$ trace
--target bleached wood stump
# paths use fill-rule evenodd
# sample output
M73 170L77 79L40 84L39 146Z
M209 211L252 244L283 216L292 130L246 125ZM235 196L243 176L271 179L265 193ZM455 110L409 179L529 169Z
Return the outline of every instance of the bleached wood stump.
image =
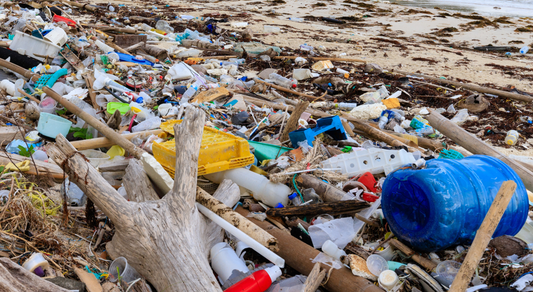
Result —
M66 139L60 135L56 138L56 143L47 153L66 171L70 178L113 222L116 229L113 239L107 246L108 252L112 258L122 256L160 292L165 291L221 291L208 262L208 253L212 245L221 240L221 230L212 223L208 223L195 207L197 174L199 151L203 130L205 115L202 111L194 109L186 112L184 122L174 127L176 140L176 175L173 189L161 199L155 200L153 192L135 193L136 202L129 202L124 198L109 184L104 179ZM228 205L232 205L238 195L238 188L233 184L227 183L214 196Z

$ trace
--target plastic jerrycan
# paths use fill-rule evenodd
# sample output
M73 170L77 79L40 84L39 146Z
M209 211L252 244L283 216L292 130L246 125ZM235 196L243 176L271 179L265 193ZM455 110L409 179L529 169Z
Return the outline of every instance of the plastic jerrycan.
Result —
M229 170L205 175L206 178L216 183L220 184L225 179L229 179L238 185L252 192L254 198L261 201L267 205L273 207L280 203L284 206L287 206L288 202L288 197L291 193L291 189L287 186L283 184L270 182L266 177L243 168Z
M528 214L528 196L524 185L514 170L498 159L483 155L476 155L457 160L445 159L434 159L427 162L425 169L400 169L389 174L383 185L382 191L382 209L393 233L402 241L412 246L416 250L428 252L440 250L459 244L471 244L499 189L504 181L511 180L516 182L517 188L502 218L493 235L493 238L504 235L515 236L523 226Z

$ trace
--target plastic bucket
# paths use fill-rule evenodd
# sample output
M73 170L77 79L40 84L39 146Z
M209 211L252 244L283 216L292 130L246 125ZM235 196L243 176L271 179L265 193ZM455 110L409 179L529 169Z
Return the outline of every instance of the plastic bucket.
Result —
M516 235L524 225L528 214L528 197L523 183L516 173L508 166L500 160L485 155L475 155L460 160L440 159L434 159L427 162L425 169L418 170L408 169L401 169L389 174L383 185L382 200L382 209L385 217L390 225L392 232L402 241L409 244L417 250L430 252L444 249L454 245L463 244L470 244L487 213L503 181L512 180L516 182L517 188L493 236Z
M68 134L71 127L73 123L68 120L55 115L49 113L43 112L40 116L37 129L39 133L45 136L55 139L58 134L61 134L66 137Z
M122 257L119 257L114 260L110 266L109 271L109 280L116 283L120 275L121 281L128 283L130 283L135 280L141 277L135 269L129 265L126 258Z
M240 271L246 274L249 270L246 265L237 255L231 247L225 242L222 242L217 244L212 247L210 252L211 256L211 265L213 269L218 275L220 279L224 282L228 280L234 270Z
M58 27L56 27L42 38L49 41L54 44L59 46L63 46L67 41L68 37L66 33L62 28Z

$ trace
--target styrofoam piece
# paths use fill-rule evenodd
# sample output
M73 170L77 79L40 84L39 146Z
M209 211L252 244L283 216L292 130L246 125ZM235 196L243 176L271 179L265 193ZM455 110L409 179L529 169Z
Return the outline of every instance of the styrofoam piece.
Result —
M342 174L350 176L354 176L368 172L375 174L384 172L387 175L396 169L404 165L414 163L415 159L413 155L404 150L387 150L376 148L371 148L369 149L357 149L349 153L338 155L322 162L322 166L325 168L339 168Z
M16 51L20 53L39 60L44 62L45 58L35 56L35 54L46 56L50 56L54 57L58 55L58 54L61 49L61 47L51 43L42 39L37 38L19 31L15 31L15 36L9 48L13 51Z

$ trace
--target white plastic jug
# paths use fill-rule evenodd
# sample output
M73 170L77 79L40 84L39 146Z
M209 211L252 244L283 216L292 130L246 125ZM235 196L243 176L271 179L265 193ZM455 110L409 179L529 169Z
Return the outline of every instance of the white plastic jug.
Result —
M273 207L280 203L284 206L287 206L288 202L288 197L291 193L291 189L287 186L283 184L270 182L266 177L243 168L239 168L205 175L206 178L214 182L219 184L225 179L230 179L238 185L248 190L253 194L254 198L261 201L267 205Z
M213 269L218 275L223 283L228 280L234 270L240 271L246 274L249 270L244 262L237 255L231 247L225 242L220 242L212 247L210 252L211 260L211 265Z

